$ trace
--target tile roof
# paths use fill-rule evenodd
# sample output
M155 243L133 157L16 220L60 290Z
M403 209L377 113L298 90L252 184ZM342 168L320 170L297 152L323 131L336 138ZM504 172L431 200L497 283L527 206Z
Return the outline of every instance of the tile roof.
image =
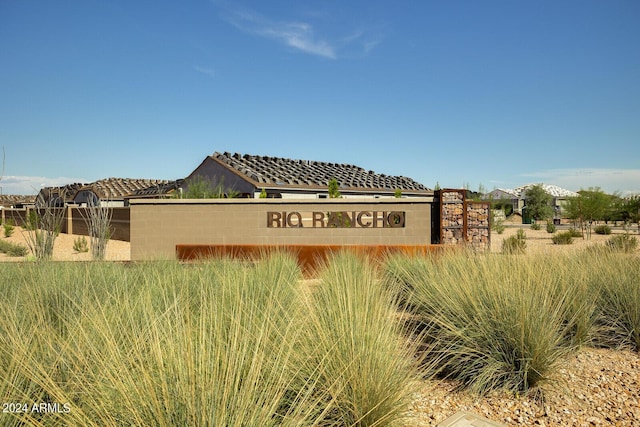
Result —
M136 190L129 196L136 197L144 197L164 195L176 190L181 186L184 180L182 179L172 181L164 181L154 185Z
M566 197L577 197L579 194L573 191L565 189L555 185L539 183L540 184L529 184L513 189L503 189L502 191L508 192L515 195L517 197L524 197L528 189L536 185L540 185L544 191L553 197L559 198Z
M161 189L169 187L176 181L149 179L112 178L108 178L89 183L74 183L59 187L47 187L42 189L40 193L43 197L48 198L50 194L65 194L65 201L72 201L79 191L90 190L97 194L99 197L112 200L119 199L139 193L147 195L156 194Z
M35 196L31 195L0 195L0 206L4 206L7 207L12 206L18 204L30 204L35 202Z
M106 178L87 185L84 189L91 189L100 196L110 199L120 199L126 196L132 195L137 191L144 191L154 187L163 186L171 182L166 180L148 179L113 178L112 178Z
M336 179L341 190L370 190L374 189L392 191L398 189L407 191L430 192L430 189L408 177L379 174L354 165L303 160L265 156L233 154L216 152L211 157L252 181L258 186L326 187L332 178Z

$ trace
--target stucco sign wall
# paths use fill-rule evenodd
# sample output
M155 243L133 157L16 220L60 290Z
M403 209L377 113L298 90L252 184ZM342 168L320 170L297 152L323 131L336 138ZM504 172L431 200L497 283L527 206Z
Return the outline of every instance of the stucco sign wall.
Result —
M145 199L131 200L131 260L165 258L175 258L177 245L281 245L432 245L431 217L433 197L417 197L412 198L304 199L265 199L151 200Z

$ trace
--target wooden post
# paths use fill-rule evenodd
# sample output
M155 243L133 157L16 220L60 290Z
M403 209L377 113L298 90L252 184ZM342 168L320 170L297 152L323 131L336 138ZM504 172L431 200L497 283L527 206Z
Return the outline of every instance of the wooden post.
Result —
M67 206L67 234L72 236L73 232L73 207L69 206Z

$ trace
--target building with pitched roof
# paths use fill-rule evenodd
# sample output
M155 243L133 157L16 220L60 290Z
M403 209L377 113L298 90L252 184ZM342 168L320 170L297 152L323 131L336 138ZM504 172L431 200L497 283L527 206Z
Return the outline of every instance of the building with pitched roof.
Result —
M66 205L85 205L91 200L95 202L100 201L103 206L119 207L128 205L128 200L132 198L157 198L168 197L177 190L182 180L174 181L151 179L108 178L89 183L74 183L59 187L46 187L40 190L36 198L36 206L48 205L60 207Z
M433 191L408 177L383 175L354 165L264 156L235 154L217 152L205 158L202 162L185 180L183 191L188 191L189 184L199 179L204 180L214 186L222 186L226 191L235 193L240 197L258 197L263 190L269 198L328 198L328 182L333 179L337 180L339 191L343 197L363 196L372 197L393 197L399 190L403 196L433 196Z
M0 207L11 208L20 208L26 205L33 205L35 202L35 196L31 195L32 196L26 195L6 195L0 194Z
M526 205L526 194L527 190L536 185L540 185L545 192L550 195L553 199L552 203L556 212L556 216L559 217L562 215L562 210L568 198L577 197L579 193L565 189L555 185L539 183L540 184L529 184L512 189L495 189L483 197L487 199L498 200L510 200L513 206L513 211L521 215Z

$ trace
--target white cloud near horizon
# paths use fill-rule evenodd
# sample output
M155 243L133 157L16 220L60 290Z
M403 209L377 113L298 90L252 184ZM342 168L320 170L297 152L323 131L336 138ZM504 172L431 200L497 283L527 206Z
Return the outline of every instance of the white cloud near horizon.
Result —
M531 182L538 182L555 185L569 190L576 191L583 189L594 188L598 187L607 193L611 194L617 192L624 196L631 194L640 194L640 169L589 168L565 168L563 169L553 169L522 174L521 176L531 180Z
M51 187L62 186L74 183L87 183L92 181L82 178L60 177L51 178L38 176L4 176L0 182L0 194L9 195L35 195L44 187Z
M315 38L313 25L303 22L277 22L253 12L247 11L236 11L226 17L226 20L242 31L263 37L276 40L286 45L302 52L319 56L331 59L337 59L335 48L326 41Z

